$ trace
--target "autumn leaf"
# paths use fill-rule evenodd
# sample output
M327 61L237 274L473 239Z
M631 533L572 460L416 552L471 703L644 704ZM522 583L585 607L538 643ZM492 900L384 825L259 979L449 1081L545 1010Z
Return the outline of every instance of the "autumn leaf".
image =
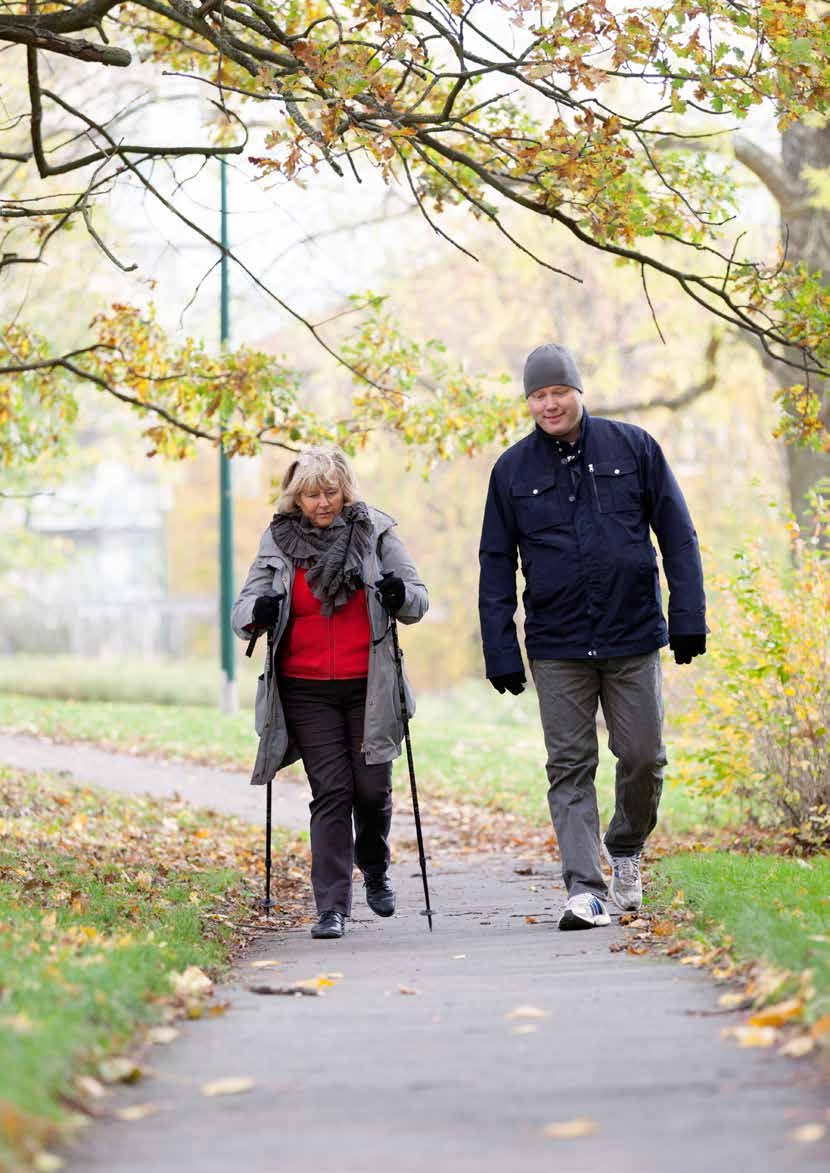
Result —
M240 1094L249 1091L254 1087L255 1081L247 1077L229 1077L202 1084L201 1091L202 1096L211 1097Z
M538 1007L531 1005L519 1005L505 1015L506 1020L513 1020L521 1018L540 1019L549 1018L550 1012Z
M803 1002L799 999L790 999L763 1009L752 1015L749 1020L750 1024L757 1027L779 1027L792 1020L801 1017L803 1010Z
M131 1058L120 1056L102 1060L98 1065L98 1072L101 1079L107 1084L120 1083L135 1083L142 1077L142 1070Z
M799 1143L814 1143L824 1138L827 1130L825 1125L821 1123L815 1122L800 1126L792 1130L789 1135L794 1140Z
M778 1038L776 1030L769 1026L736 1026L727 1028L721 1033L726 1037L733 1036L737 1041L739 1046L749 1048L758 1047L762 1048L772 1046Z
M129 1122L144 1119L155 1114L160 1110L157 1105L150 1103L132 1105L118 1110L113 1114L120 1120Z
M212 981L197 966L190 966L180 973L171 973L170 978L176 996L184 998L205 996L211 992L213 987Z
M569 1121L553 1123L546 1126L543 1131L545 1136L556 1139L571 1139L583 1137L595 1134L599 1129L598 1123L592 1119L582 1116Z

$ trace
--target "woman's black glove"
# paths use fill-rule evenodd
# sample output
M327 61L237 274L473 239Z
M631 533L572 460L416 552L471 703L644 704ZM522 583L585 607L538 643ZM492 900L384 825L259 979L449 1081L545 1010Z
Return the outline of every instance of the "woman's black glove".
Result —
M281 597L275 593L270 593L257 598L254 604L253 613L253 621L257 628L267 629L276 625L279 615Z
M697 655L706 654L706 638L705 634L669 635L669 644L677 664L688 664Z
M386 573L375 584L378 596L383 606L390 615L394 615L403 605L405 600L405 584L401 578L391 573Z
M488 678L491 684L500 694L504 694L505 690L509 691L512 695L518 695L524 691L524 686L526 682L524 671L518 671Z

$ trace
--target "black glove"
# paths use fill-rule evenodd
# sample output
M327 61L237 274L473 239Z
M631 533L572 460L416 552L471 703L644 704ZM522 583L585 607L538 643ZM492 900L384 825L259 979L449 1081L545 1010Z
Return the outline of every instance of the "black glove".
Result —
M518 695L524 691L524 686L526 682L524 671L516 671L514 672L489 678L491 684L500 694L504 694L505 690L509 691L512 695Z
M253 621L257 628L266 629L273 627L277 622L279 616L281 597L275 593L269 593L257 598L254 604L253 613Z
M706 653L706 634L669 635L669 645L674 654L675 662L679 664L688 664L696 656Z
M403 606L405 599L405 585L402 579L388 571L375 584L380 601L389 614L393 615Z

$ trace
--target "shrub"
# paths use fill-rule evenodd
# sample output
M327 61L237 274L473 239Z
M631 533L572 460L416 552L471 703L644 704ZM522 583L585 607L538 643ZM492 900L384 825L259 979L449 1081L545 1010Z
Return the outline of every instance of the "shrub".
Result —
M681 751L680 772L690 786L705 793L738 795L748 813L765 826L792 839L801 848L816 849L830 842L830 549L830 511L825 501L814 499L815 517L811 532L805 536L791 518L788 523L792 549L792 563L782 568L767 556L763 541L756 541L735 555L736 568L717 582L714 607L718 629L710 643L709 668L697 690L697 703L683 720L685 737Z

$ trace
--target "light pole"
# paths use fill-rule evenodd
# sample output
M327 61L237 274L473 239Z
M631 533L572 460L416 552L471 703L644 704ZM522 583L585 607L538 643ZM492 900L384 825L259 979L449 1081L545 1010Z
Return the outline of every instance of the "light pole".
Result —
M225 713L236 713L238 709L238 691L235 670L235 650L233 634L230 623L230 614L233 598L233 513L231 463L220 443L219 462L220 496L220 537L219 550L220 572L220 618L221 654L220 710ZM220 262L220 344L224 349L229 339L229 295L226 160L220 157L221 200L220 209L220 236L222 251Z

